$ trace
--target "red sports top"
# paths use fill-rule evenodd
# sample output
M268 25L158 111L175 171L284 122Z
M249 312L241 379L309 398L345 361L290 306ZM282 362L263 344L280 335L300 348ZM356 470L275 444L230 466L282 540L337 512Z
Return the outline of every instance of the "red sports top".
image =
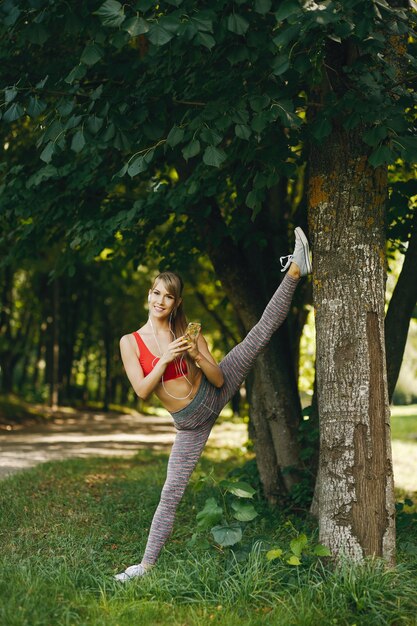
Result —
M154 368L156 364L160 359L151 353L139 333L136 330L133 334L138 345L140 354L139 358L139 362L143 370L145 376L149 374ZM168 363L163 376L164 381L178 378L186 375L188 371L186 361L177 359L175 361Z

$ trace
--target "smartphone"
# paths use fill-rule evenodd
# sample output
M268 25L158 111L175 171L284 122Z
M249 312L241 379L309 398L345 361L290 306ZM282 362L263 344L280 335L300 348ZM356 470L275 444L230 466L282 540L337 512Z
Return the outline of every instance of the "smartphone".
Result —
M198 335L200 331L201 327L201 323L197 322L189 322L188 325L184 334L184 337L188 339L194 340Z

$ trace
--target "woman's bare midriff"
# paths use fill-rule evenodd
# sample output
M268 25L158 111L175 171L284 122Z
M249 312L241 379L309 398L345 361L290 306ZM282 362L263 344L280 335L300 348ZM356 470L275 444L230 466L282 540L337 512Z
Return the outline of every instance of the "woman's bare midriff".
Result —
M190 385L184 377L169 380L164 382L164 387L160 383L154 391L166 410L171 413L176 412L186 407L195 397L201 383L202 375L201 371L198 371L192 379L187 376L193 384L193 388L189 396L185 398L190 391ZM170 396L175 396L182 399L175 399Z

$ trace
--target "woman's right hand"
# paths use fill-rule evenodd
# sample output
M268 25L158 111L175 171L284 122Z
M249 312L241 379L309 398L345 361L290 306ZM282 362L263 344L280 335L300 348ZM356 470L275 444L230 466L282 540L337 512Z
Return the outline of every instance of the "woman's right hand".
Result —
M165 352L161 358L161 362L165 363L169 363L175 360L179 356L188 350L189 346L189 342L184 337L180 337L169 344Z

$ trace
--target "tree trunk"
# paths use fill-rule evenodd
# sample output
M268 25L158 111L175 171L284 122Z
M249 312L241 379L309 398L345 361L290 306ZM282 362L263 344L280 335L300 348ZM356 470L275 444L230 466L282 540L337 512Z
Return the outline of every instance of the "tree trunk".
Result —
M53 310L52 353L52 365L50 391L50 405L53 410L57 410L59 398L59 283L56 277L52 285L53 292Z
M384 302L386 274L384 212L387 190L387 177L385 168L374 169L369 166L364 148L356 137L335 129L325 145L311 151L309 190L309 224L314 253L313 295L316 311L318 404L321 428L320 439L320 464L319 513L320 541L329 547L335 558L345 556L357 561L368 555L382 556L392 565L395 558L395 530L393 480L384 336Z
M388 390L390 401L393 395L400 371L406 343L410 321L417 301L417 213L415 209L411 234L402 269L398 279L390 301L385 321L386 350L387 360Z
M14 273L10 267L4 267L2 291L2 299L0 309L0 363L1 385L0 389L2 394L7 394L12 392L13 388L13 343L11 325L13 303L12 294Z
M255 435L254 444L258 468L263 486L265 497L271 502L276 502L278 497L291 489L299 480L300 461L299 448L296 432L301 412L300 404L295 382L295 375L288 347L287 329L285 324L273 337L269 346L259 357L253 372L253 383L249 386L250 416ZM260 317L270 295L262 292L261 286L255 276L251 276L251 267L245 261L232 241L225 238L221 246L209 247L208 251L216 271L228 296L239 316L243 325L247 332L254 326Z
M104 394L103 401L103 410L108 412L111 399L111 377L112 373L111 362L112 356L114 352L112 348L113 346L112 335L108 311L105 304L102 309L103 333L104 347L104 361L105 375L103 389Z

